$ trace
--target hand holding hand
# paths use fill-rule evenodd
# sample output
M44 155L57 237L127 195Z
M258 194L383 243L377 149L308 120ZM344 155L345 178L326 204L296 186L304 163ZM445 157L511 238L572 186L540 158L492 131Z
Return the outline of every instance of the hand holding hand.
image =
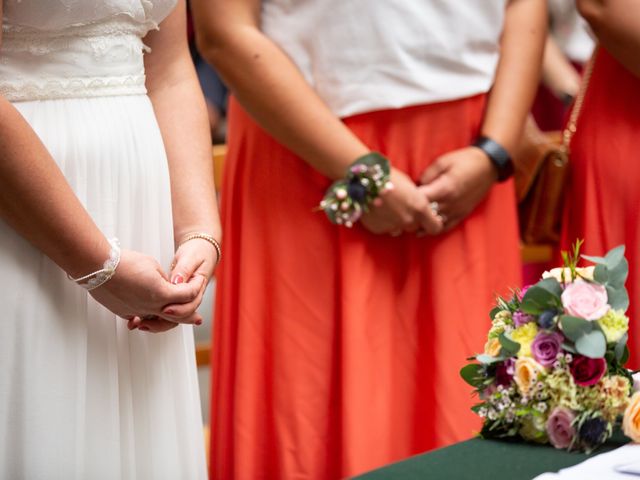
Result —
M90 292L96 300L118 316L129 320L129 327L132 328L132 322L140 324L142 316L149 316L168 317L163 312L167 305L180 304L191 304L197 298L204 285L204 280L199 277L190 282L175 284L170 283L157 261L151 257L134 251L122 250L119 265L113 277L107 282ZM152 331L162 331L172 328L177 324L172 321L158 319L154 325L147 328ZM195 323L195 318L190 317L191 323Z
M170 280L173 285L199 283L201 285L196 296L188 302L177 302L166 305L162 311L162 318L170 322L181 323L186 323L198 325L202 324L202 317L196 311L201 302L208 283L218 262L218 250L208 241L201 238L193 238L180 244L173 259ZM129 322L130 328L139 328L153 330L162 327L163 322L158 319L146 319L135 319ZM165 323L164 327L170 326Z
M390 179L394 189L383 191L370 207L370 211L361 218L362 224L371 232L377 234L389 233L394 235L404 232L414 232L419 229L430 234L439 233L443 227L441 220L436 216L429 206L429 201L418 189L414 182L404 173L396 169L392 169Z
M429 202L437 202L438 208L438 214L444 222L446 231L452 229L466 217L485 197L497 178L497 171L485 153L477 147L466 147L443 155L434 161L425 171L421 177L421 185L420 190Z

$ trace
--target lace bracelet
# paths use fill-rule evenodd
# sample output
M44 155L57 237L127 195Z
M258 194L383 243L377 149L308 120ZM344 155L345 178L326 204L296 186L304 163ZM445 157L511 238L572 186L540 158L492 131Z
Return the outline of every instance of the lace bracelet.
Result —
M325 213L332 223L350 228L357 222L364 213L368 211L371 204L383 191L392 189L393 185L390 181L390 164L387 158L376 152L371 152L360 157L348 168L346 177L333 183L329 188L319 206Z
M88 291L95 289L107 282L113 277L120 262L121 252L118 239L114 238L109 240L111 246L110 257L103 263L103 268L87 275L78 278L74 278L69 275L67 275L69 279L73 281Z

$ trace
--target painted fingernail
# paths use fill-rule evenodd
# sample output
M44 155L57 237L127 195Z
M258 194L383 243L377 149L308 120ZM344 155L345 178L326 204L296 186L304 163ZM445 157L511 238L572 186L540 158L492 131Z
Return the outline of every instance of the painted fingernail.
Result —
M166 314L170 315L174 315L175 311L172 309L167 309L163 312Z
M197 320L195 323L195 325L202 325L203 321L201 320Z
M143 325L143 326L138 327L139 330L144 331L145 331L145 332L150 330L149 327Z
M173 285L177 284L180 284L184 282L184 278L179 274L176 275L175 274L171 281Z

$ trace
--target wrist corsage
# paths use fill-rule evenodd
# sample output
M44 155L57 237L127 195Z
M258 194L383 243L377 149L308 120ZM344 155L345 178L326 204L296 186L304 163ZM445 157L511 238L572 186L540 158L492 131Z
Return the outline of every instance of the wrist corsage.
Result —
M371 204L383 191L392 189L393 186L390 181L390 164L387 158L376 152L371 152L358 158L348 169L346 177L335 182L330 186L320 204L320 209L322 209L332 223L351 228L369 208Z

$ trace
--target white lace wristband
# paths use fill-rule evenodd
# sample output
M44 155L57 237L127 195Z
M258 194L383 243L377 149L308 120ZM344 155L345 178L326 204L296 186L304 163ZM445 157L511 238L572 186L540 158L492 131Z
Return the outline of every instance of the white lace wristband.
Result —
M87 290L90 291L102 285L111 279L115 273L120 261L121 252L118 239L114 238L109 240L111 246L110 257L103 263L103 268L99 270L78 278L74 278L68 275L68 278Z

